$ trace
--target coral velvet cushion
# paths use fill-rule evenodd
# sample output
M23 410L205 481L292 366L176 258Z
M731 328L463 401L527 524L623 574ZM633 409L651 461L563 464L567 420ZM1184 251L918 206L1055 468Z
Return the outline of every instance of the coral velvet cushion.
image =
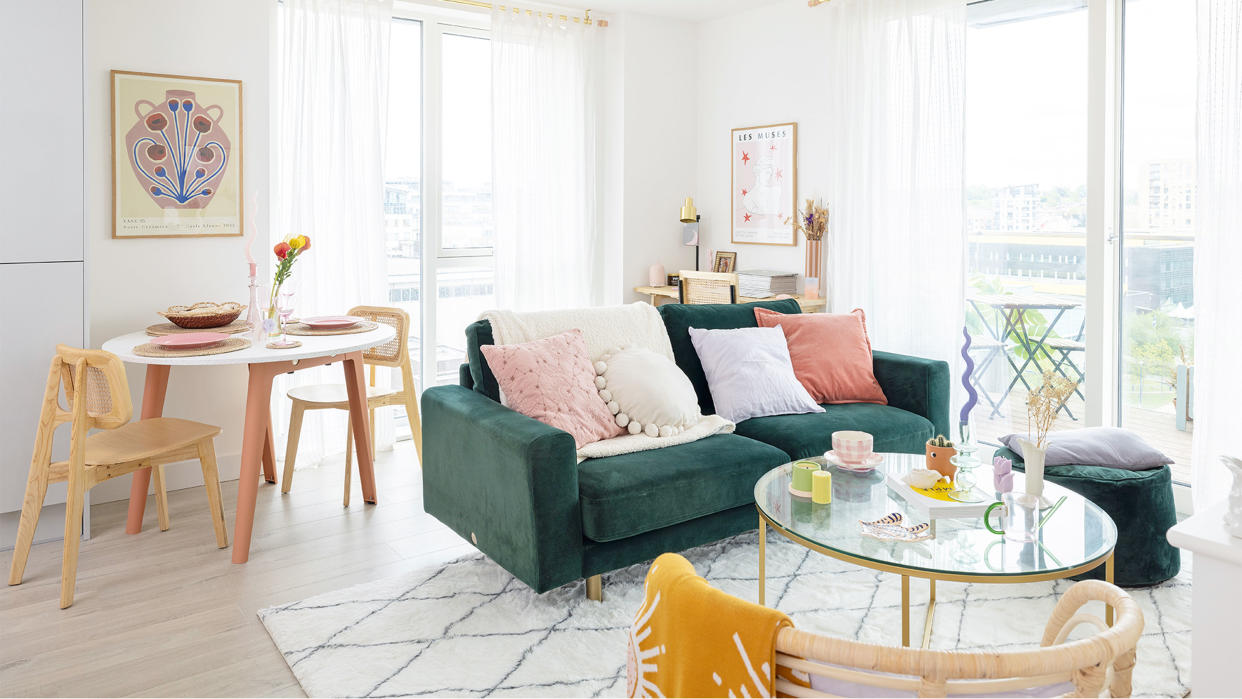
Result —
M795 375L815 401L822 404L863 403L887 404L887 399L874 375L872 352L866 329L864 312L859 308L847 314L784 314L762 308L754 308L756 320L760 327L783 327Z
M497 380L509 408L571 434L577 447L617 436L622 433L607 405L599 396L595 381L596 373L587 353L587 347L580 330L575 329L545 338L513 345L485 345L480 348Z

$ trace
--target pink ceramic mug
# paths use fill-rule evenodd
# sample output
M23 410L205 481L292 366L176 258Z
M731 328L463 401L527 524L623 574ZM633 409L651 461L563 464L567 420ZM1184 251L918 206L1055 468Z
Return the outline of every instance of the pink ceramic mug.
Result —
M847 464L858 464L863 462L872 455L873 439L871 434L860 431L837 431L832 434L832 445L835 455Z

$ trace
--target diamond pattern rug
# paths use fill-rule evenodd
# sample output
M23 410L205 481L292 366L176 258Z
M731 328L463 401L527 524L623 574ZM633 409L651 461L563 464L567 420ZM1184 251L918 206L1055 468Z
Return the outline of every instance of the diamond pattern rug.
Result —
M641 600L646 563L604 575L605 602L586 601L582 582L538 595L481 554L445 564L259 611L260 618L308 696L385 697L420 695L625 696L626 631ZM767 599L803 629L893 646L900 643L900 577L868 570L817 554L770 533L767 548ZM1035 648L1057 599L1071 581L1009 585L938 583L932 645L936 649ZM1135 696L1183 696L1189 688L1190 563L1184 558L1182 575L1157 587L1130 590L1147 619L1134 676ZM684 552L698 572L718 588L753 601L757 596L757 531ZM922 629L927 581L912 579L912 629Z

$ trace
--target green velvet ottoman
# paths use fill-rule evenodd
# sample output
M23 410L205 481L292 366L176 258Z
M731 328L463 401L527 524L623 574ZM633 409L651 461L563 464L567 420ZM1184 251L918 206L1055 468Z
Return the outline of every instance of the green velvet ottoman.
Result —
M1169 466L1142 471L1137 471L1089 465L1046 466L1045 478L1087 498L1109 514L1119 531L1115 555L1114 583L1121 586L1138 587L1158 584L1177 575L1180 569L1180 550L1167 542L1166 531L1176 523L1176 514ZM1001 447L994 455L1012 459L1014 470L1025 471L1022 458L1007 448ZM1102 565L1074 579L1103 578L1104 573Z

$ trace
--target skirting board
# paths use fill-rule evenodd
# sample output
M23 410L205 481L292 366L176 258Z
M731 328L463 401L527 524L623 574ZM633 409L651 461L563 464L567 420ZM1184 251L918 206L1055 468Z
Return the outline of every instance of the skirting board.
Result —
M63 536L65 503L46 505L42 510L33 543L37 545L41 543L61 540ZM0 551L13 550L20 519L20 511L0 513ZM83 540L90 539L90 516L91 494L87 493L84 509L85 515L83 523Z

